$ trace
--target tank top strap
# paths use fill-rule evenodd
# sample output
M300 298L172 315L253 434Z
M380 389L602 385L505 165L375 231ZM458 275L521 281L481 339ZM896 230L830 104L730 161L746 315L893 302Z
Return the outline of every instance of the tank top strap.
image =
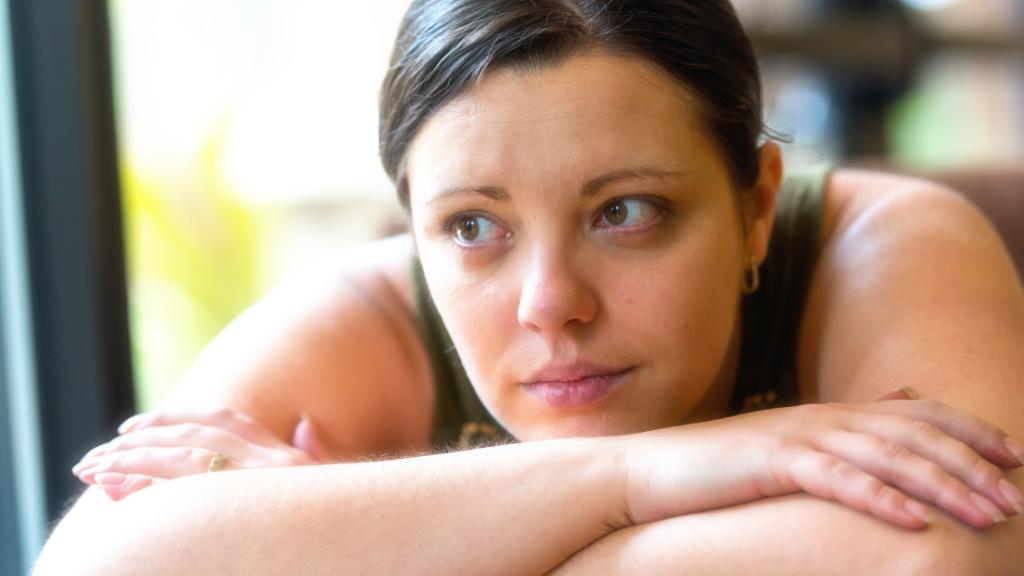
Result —
M797 339L809 288L821 247L821 228L829 178L833 168L829 163L793 171L785 176L777 198L775 219L767 256L760 268L760 288L742 302L742 340L738 373L732 404L733 413L800 403L796 369Z

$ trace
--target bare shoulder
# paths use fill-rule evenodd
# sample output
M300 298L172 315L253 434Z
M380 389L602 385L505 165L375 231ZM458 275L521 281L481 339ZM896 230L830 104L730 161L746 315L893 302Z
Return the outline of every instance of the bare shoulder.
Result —
M962 221L960 226L985 227L985 220L972 205L957 192L937 183L914 177L862 170L839 170L833 173L830 180L823 225L823 245L835 244L856 225L914 214L922 216L926 213L944 212L949 216Z
M1017 415L1024 406L1024 395L1019 378L1024 362L1019 352L1024 343L1024 292L1009 255L997 232L980 212L956 192L924 180L866 172L840 171L832 179L823 234L823 249L812 282L800 333L798 375L805 400L867 402L899 386L912 385L922 394L976 414L1016 435L1024 433Z
M283 282L231 324L207 348L179 384L169 403L178 406L226 406L254 417L281 438L288 441L303 412L308 415L329 447L341 457L427 448L430 439L433 399L429 362L420 339L412 293L410 266L412 244L409 236L400 236L361 246L301 272Z

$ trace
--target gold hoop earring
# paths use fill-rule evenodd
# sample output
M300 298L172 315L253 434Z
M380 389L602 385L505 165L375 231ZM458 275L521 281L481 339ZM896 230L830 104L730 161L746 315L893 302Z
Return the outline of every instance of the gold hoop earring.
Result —
M750 255L750 263L751 267L749 281L748 278L748 273L744 271L741 289L742 293L746 295L754 293L759 288L759 264L756 256Z

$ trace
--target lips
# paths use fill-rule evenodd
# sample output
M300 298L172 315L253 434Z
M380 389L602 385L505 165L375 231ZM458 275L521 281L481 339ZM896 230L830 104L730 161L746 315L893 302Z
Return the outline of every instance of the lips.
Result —
M633 371L633 367L624 369L611 367L607 367L585 362L572 363L547 367L535 373L528 382L521 383L525 390L532 396L543 403L555 408L579 408L595 403L608 396L624 384Z

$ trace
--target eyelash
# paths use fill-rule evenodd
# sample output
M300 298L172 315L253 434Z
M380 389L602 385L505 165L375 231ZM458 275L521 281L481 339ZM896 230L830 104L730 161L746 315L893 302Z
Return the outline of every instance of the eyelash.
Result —
M644 195L630 195L613 198L600 207L594 221L596 225L603 221L605 211L612 205L618 202L631 201L629 200L642 201L650 204L658 210L658 215L650 222L645 225L637 227L602 226L598 228L603 232L628 235L640 234L646 232L651 228L655 226L667 216L671 215L670 203L661 198Z
M659 213L655 220L639 228L626 228L610 226L599 228L604 232L629 235L643 233L658 223L671 213L669 203L660 198L643 195L629 195L611 199L600 207L594 220L595 225L603 219L604 211L614 203L624 201L637 200L649 203L658 209ZM492 214L479 211L469 211L453 214L447 218L441 228L442 233L446 234L455 239L459 222L467 218L477 217L486 219L501 225ZM485 247L456 241L457 244L465 249L480 249Z
M454 214L448 217L441 227L441 232L447 235L453 239L457 245L464 249L471 250L476 250L488 247L484 243L474 244L460 242L457 238L457 227L460 221L469 218L477 217L491 221L503 227L505 226L492 215L488 213L479 211L469 211Z

